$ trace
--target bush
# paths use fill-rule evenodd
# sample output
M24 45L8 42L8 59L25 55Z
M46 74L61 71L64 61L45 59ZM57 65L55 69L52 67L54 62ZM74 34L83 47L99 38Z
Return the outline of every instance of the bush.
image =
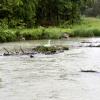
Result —
M23 33L23 38L24 36L25 40L32 40L33 36L32 33Z
M9 23L9 25L8 23L9 28L19 28L17 29L25 28L26 24L22 21L24 20L16 19L12 19Z
M0 20L0 29L8 29L8 21L5 17L5 19Z
M9 32L0 32L0 42L7 42L16 41L16 35L15 34L8 31Z
M100 30L96 29L93 30L94 36L100 36Z

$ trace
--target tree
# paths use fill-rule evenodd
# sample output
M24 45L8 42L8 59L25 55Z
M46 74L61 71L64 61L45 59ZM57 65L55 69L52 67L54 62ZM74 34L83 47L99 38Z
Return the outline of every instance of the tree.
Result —
M22 5L17 8L15 6L14 12L15 16L19 19L21 19L26 23L27 27L32 27L34 25L35 21L35 14L37 2L36 0L22 0L23 4L24 5ZM32 25L31 26L31 24L32 24Z
M0 20L5 19L5 17L8 21L8 26L13 28L20 24L21 23L25 23L25 26L30 28L37 24L42 25L48 26L53 25L57 25L62 22L66 21L68 24L72 24L76 22L80 21L81 12L86 8L88 7L86 6L91 6L94 2L94 0L0 0Z
M85 12L86 15L88 16L92 16L97 17L95 16L100 16L100 0L93 0L92 3L92 5L88 6L88 7ZM93 3L93 1L94 1L94 2Z

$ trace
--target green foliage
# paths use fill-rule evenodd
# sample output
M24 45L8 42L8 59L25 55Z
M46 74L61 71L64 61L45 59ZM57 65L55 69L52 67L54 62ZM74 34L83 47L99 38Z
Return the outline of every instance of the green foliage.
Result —
M93 31L92 29L94 36L99 37L100 35L100 29L94 29Z
M5 32L1 31L0 34L0 42L7 42L16 41L16 35L15 34L8 31L9 32Z
M6 18L2 20L0 20L0 29L8 29L8 21Z
M60 39L63 35L65 33L69 34L70 37L87 37L100 36L100 26L99 28L100 23L100 19L96 18L83 18L81 22L81 23L71 25L69 28L66 26L65 25L62 29L62 26L58 27L48 27L50 28L41 27L29 29L4 29L0 30L0 42L5 42L14 41L18 40L17 41L25 39L26 40L44 39Z
M9 28L16 28L20 29L21 28L25 28L26 24L22 21L24 20L17 19L13 19L9 22L9 26L8 24Z
M70 0L47 0L49 1L45 0L40 0L39 3L39 7L38 5L36 16L37 14L36 18L37 16L37 22L41 24L39 25L43 25L44 24L48 26L56 25L60 23L61 22L68 21L69 24L71 24L79 20L80 16L80 8L81 0L78 2Z
M88 7L88 8L85 12L86 17L87 16L91 16L95 17L98 16L96 17L100 16L100 0L94 0L94 4L93 2L92 6Z
M81 8L86 6L86 5L90 4L91 1L94 1L92 0L0 0L0 20L8 19L6 24L7 24L9 28L16 28L18 25L23 27L23 26L28 28L32 28L34 25L51 26L59 25L62 22L66 21L69 23L67 24L72 24L76 22L80 21L80 10Z
M74 37L93 37L94 35L92 30L80 29L76 30L74 30Z
M0 8L0 19L5 19L5 17L8 21L8 24L7 25L11 28L13 28L17 26L17 24L20 24L20 19L24 24L25 22L27 27L32 27L35 22L35 18L34 20L35 14L35 8L36 10L35 6L35 2L37 1L33 0L28 0L30 1L26 0L1 0L0 3L1 1Z

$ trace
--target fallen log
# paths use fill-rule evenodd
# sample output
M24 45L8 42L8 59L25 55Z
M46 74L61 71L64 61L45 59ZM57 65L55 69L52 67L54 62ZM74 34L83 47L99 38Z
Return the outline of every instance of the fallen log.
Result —
M6 48L2 48L8 53L9 55L9 52Z
M21 52L24 54L25 53L23 49L20 47Z

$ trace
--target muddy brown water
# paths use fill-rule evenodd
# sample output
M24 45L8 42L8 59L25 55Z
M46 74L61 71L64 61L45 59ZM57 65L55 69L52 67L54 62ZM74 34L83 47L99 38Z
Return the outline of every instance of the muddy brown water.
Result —
M100 100L100 74L98 73L81 73L80 71L81 69L90 70L95 70L99 72L100 72L100 48L94 48L78 47L78 45L83 45L85 44L80 44L81 41L98 41L94 43L99 43L100 39L100 38L88 38L90 39L82 38L73 38L75 39L63 40L51 40L51 45L68 45L71 47L69 51L66 51L62 53L53 55L48 55L38 54L34 55L34 58L30 58L28 55L18 56L0 56L0 100ZM0 54L2 55L3 52L6 52L1 48L5 47L10 50L14 48L19 48L20 46L24 48L28 48L39 45L43 45L47 43L48 40L42 40L40 41L30 41L22 42L6 43L0 44Z

